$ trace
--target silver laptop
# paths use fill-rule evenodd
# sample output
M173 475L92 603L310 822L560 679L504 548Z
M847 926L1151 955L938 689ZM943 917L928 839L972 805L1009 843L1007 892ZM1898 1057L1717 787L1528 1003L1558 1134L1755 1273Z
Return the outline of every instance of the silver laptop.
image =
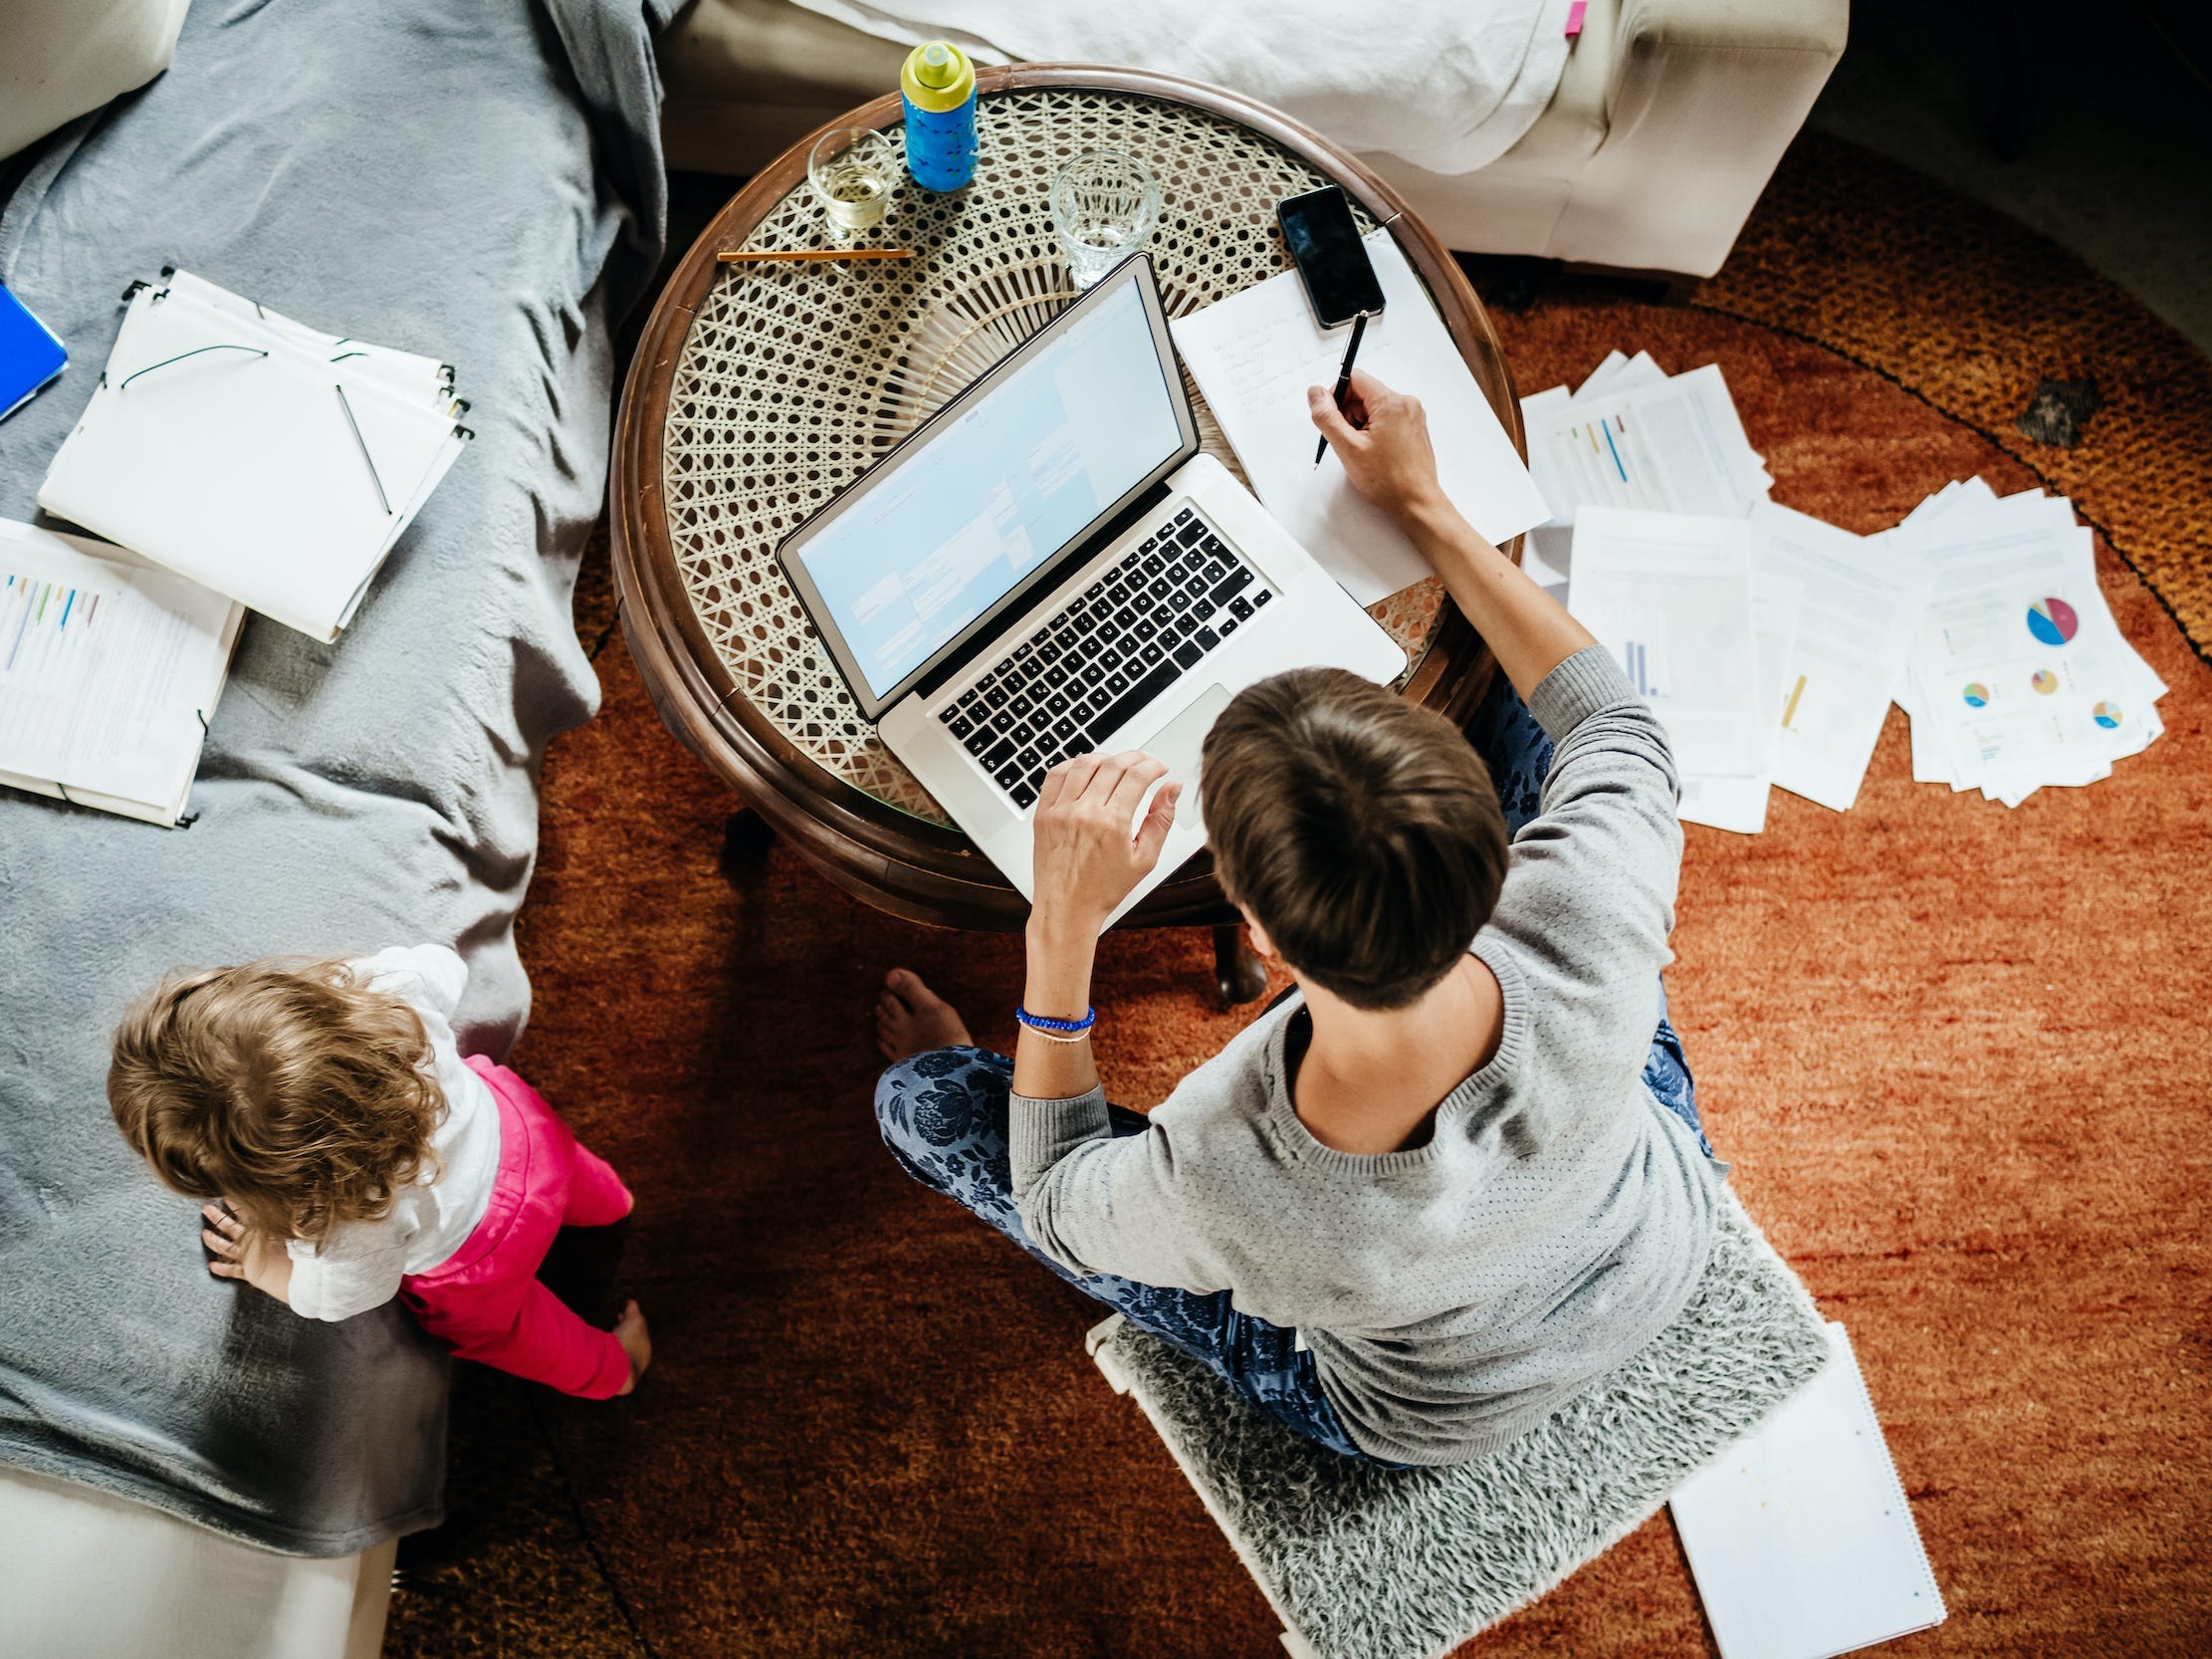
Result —
M779 561L861 709L889 747L1025 896L1033 896L1031 817L1045 771L1070 755L1143 750L1168 763L1169 779L1195 786L1201 746L1213 721L1240 688L1288 668L1328 663L1388 684L1406 667L1403 651L1201 445L1148 257L1130 259L937 414L778 548ZM1196 787L1189 786L1156 870L1121 907L1124 911L1204 844Z

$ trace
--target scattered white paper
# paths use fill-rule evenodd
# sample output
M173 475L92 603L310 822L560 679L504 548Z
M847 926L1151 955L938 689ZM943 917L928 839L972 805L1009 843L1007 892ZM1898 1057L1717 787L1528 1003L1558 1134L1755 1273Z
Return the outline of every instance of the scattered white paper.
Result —
M1761 569L1790 577L1801 585L1804 604L1782 695L1773 781L1780 787L1836 811L1849 810L1859 791L1906 662L1932 581L1928 571L1890 550L1779 505L1762 502L1751 511Z
M1577 516L1571 611L1612 651L1639 692L1661 718L1680 775L1705 779L1756 779L1764 769L1767 739L1758 683L1752 602L1755 540L1746 520L1590 507Z
M1681 776L1678 815L1682 820L1743 834L1763 831L1771 787L1773 759L1780 733L1780 713L1799 625L1804 586L1792 577L1754 568L1752 608L1759 690L1766 730L1761 773L1750 779Z
M1522 401L1532 471L1557 524L1572 524L1586 505L1722 516L1741 515L1771 487L1772 480L1748 442L1718 365L1709 363L1690 372L1653 380L1624 363L1600 391L1562 399L1552 391Z
M2042 788L2084 786L2108 776L2112 762L2139 752L2164 731L2154 705L2167 688L2119 633L2097 584L2092 534L2075 520L2070 503L2032 491L1999 500L1979 479L1939 492L1881 540L1928 570L1934 586L1898 696L1913 721L1913 776L2016 806Z
M1524 543L1523 568L1557 596L1571 577L1572 524L1583 502L1728 516L1743 513L1771 487L1772 478L1746 440L1720 370L1713 364L1671 379L1647 351L1631 356L1614 350L1572 393L1563 384L1521 399L1533 478L1549 504L1550 516Z
M1429 566L1392 520L1352 488L1332 454L1316 468L1307 387L1334 385L1349 332L1320 330L1295 273L1284 273L1171 324L1174 339L1262 504L1361 604L1370 604L1430 576ZM1549 513L1514 445L1467 368L1418 277L1386 230L1377 230L1364 239L1386 298L1385 312L1367 324L1357 365L1424 403L1443 491L1480 534L1498 546L1541 522Z
M1827 1367L1755 1431L1684 1482L1669 1502L1721 1659L1826 1659L1942 1623L1946 1609L1844 1326L1827 1326L1833 1354Z
M1771 477L1747 443L1717 366L1669 378L1649 354L1612 351L1577 387L1553 386L1521 400L1533 474L1554 513L1525 543L1524 568L1606 640L1662 714L1677 754L1683 820L1745 833L1763 830L1770 786L1842 812L1854 805L1892 700L1910 717L1912 777L2016 806L2041 788L2088 786L2164 733L2155 705L2168 687L2119 633L2097 586L2093 539L2066 501L2036 489L2001 498L1981 477L1952 482L1926 498L1893 530L1862 538L1767 501ZM1736 646L1733 595L1707 642L1756 664L1764 746L1754 769L1710 763L1733 750L1703 713L1664 706L1681 695L1697 704L1712 687L1686 688L1678 668L1657 669L1661 642L1694 637L1704 596L1624 588L1622 534L1656 544L1725 540L1712 524L1741 515L1753 529L1752 646ZM1580 563L1589 548L1605 547L1603 579L1586 591ZM1668 535L1655 527L1667 517L1707 527ZM1605 515L1594 538L1579 528L1593 514Z
M1609 353L1596 369L1574 392L1578 400L1627 390L1663 381L1667 376L1648 352L1641 351L1632 357L1616 350Z

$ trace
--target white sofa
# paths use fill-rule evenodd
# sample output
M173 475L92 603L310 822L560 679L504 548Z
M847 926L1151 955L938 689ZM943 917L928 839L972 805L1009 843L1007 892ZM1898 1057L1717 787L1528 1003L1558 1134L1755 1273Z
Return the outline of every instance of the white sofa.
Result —
M376 1659L382 1647L397 1542L389 1540L354 1555L323 1559L283 1555L209 1532L146 1506L12 1468L0 1468L0 1659L144 1659L150 1655L209 1655L227 1659Z
M1385 154L1363 156L1450 247L1693 277L1714 274L1845 47L1849 0L1589 0L1585 26L1551 106L1516 145L1492 165L1465 175L1437 175ZM904 49L779 0L694 0L661 40L666 151L671 167L727 173L749 173L816 125L896 86Z

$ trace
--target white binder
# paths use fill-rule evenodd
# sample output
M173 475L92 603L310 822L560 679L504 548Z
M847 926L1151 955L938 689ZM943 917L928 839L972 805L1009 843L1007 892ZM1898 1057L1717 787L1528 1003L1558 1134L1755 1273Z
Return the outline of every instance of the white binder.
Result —
M96 394L50 467L38 498L42 507L304 633L332 641L350 618L388 552L464 446L449 372L430 358L319 334L179 271L136 290Z

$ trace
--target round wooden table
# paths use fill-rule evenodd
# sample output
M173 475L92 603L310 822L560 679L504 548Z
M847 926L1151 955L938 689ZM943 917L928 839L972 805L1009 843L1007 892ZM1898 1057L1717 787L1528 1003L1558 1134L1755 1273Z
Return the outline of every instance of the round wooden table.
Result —
M1164 207L1149 246L1171 316L1191 312L1288 268L1273 213L1277 200L1334 180L1348 191L1363 230L1386 225L1427 287L1475 378L1519 444L1518 402L1498 340L1464 274L1390 188L1328 140L1269 108L1212 86L1138 71L1077 65L1026 65L979 72L980 166L972 185L945 197L902 183L884 227L862 242L915 248L909 262L717 264L718 250L825 247L823 221L804 179L810 134L740 190L687 254L655 306L624 387L612 461L613 566L628 646L666 724L827 878L870 903L906 918L955 928L1018 930L1028 905L884 748L861 716L774 563L778 543L931 412L1074 298L1048 216L1046 186L1059 162L1088 147L1115 147L1143 157L1160 180ZM1373 607L1410 656L1402 693L1462 722L1488 683L1492 661L1434 580ZM1234 923L1203 851L1139 905L1121 926ZM839 122L896 130L901 101L890 94ZM1242 475L1193 384L1206 447Z

